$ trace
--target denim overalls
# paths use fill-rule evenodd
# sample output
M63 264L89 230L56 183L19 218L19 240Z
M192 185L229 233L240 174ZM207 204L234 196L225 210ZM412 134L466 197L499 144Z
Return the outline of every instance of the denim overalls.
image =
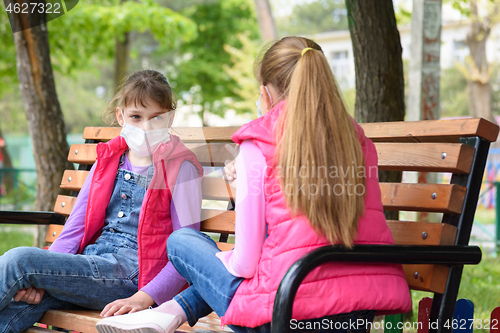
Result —
M31 247L22 247L13 249L0 256L0 317L0 332L20 332L30 327L49 309L68 309L76 305L98 310L114 300L132 296L138 289L138 281L137 234L140 210L147 186L153 173L153 167L149 166L147 176L134 173L130 171L119 169L116 176L113 193L106 211L105 225L100 236L95 243L87 246L81 255L58 253ZM45 293L40 303L35 305L22 302L15 302L11 300L18 290L30 286L45 289ZM120 165L124 162L122 157Z

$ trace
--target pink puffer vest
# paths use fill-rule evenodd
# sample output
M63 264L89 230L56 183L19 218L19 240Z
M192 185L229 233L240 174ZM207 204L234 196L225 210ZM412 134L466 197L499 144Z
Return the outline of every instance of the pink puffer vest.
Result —
M280 282L289 267L304 254L321 246L329 244L326 238L318 236L310 226L306 217L300 216L292 219L279 185L279 178L267 173L264 177L264 189L266 208L265 216L268 229L268 236L264 243L259 263L254 277L243 280L222 320L223 325L231 324L248 327L256 327L271 321L274 299ZM293 318L299 320L316 318L359 310L375 309L381 314L405 312L411 308L411 300L408 286L401 265L384 264L374 265L339 263L331 263L320 267L309 274L298 290L293 309ZM364 136L364 132L360 126L355 124L365 159L366 175L365 214L360 220L355 244L393 244L394 240L386 222L383 212L377 169L378 161L374 143ZM273 166L276 146L273 129L285 105L284 100L264 116L241 127L231 138L238 144L245 140L250 140L260 148L265 157L268 170Z

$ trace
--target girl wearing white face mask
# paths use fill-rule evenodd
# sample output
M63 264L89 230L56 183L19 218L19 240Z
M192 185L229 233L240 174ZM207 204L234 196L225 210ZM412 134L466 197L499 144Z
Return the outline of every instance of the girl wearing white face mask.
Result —
M155 71L145 69L130 76L110 104L118 122L122 127L121 135L106 143L99 143L97 147L97 159L89 173L61 234L47 252L36 248L18 248L9 251L0 258L0 278L6 288L0 288L0 322L5 325L0 332L20 332L32 326L46 310L81 306L101 311L104 317L138 311L169 300L187 283L168 260L166 249L167 238L173 231L186 227L199 230L201 207L201 180L203 169L192 152L174 135L169 135L168 130L173 121L175 103L171 88L163 75ZM43 269L44 275L37 275Z

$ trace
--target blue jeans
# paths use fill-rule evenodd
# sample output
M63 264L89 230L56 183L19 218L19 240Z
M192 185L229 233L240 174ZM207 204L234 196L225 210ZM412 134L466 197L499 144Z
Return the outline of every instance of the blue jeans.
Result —
M167 244L167 250L169 259L177 270L188 282L190 287L175 296L174 300L182 307L187 316L189 325L194 326L199 318L203 317L214 311L221 317L224 316L235 293L243 279L234 276L225 268L222 261L214 255L220 251L213 240L208 236L196 230L184 228L176 231L170 235ZM373 320L376 311L369 310L365 311L357 311L347 314L341 314L313 320L300 321L300 323L314 322L327 320L335 322L352 321L359 319ZM254 328L229 325L235 332L270 332L270 323ZM334 330L324 329L299 329L307 325L297 324L295 332L358 332L354 330L335 330L336 325L329 324Z
M138 265L132 261L128 261L113 254L101 255L78 255L58 253L31 247L20 247L10 250L0 257L0 275L1 279L0 288L0 332L20 332L30 327L42 316L45 311L52 309L67 309L75 306L80 306L91 309L100 310L107 304L117 299L129 297L138 291ZM17 291L31 286L44 289L45 295L39 304L33 305L22 302L14 302L13 298Z
M15 248L0 256L0 333L11 332L20 332L32 326L49 309L66 309L77 306L99 310L112 301L132 296L138 289L138 259L137 230L140 212L148 177L120 169L115 177L113 194L106 209L105 226L95 243L87 246L81 255L65 254L27 247ZM13 298L17 291L31 286L45 290L45 294L40 304L32 305L23 302L14 302Z

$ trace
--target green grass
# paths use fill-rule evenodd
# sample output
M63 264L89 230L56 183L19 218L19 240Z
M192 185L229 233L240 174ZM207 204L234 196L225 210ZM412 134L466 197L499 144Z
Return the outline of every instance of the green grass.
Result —
M34 238L32 233L22 230L22 226L10 225L2 225L0 228L0 255L4 254L7 251L12 248L20 246L32 246Z
M496 214L496 210L493 208L489 209L482 207L478 207L476 210L475 216L475 220L479 221L482 224L495 224Z

